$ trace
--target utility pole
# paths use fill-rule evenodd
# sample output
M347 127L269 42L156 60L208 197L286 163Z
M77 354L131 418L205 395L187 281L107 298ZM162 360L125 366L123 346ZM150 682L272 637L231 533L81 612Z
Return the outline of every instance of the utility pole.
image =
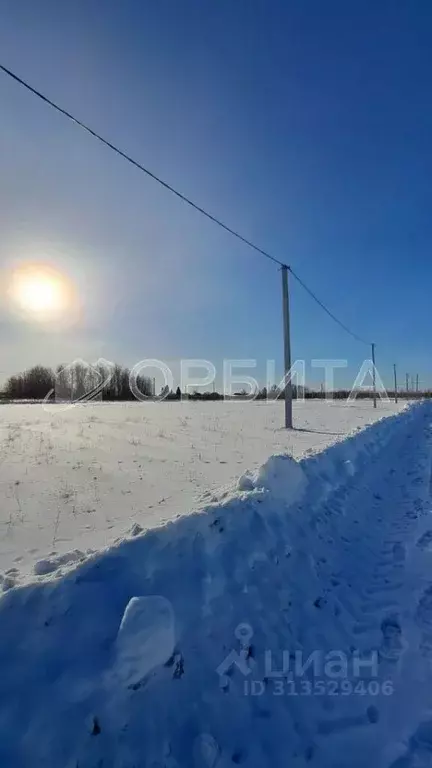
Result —
M416 393L420 392L419 391L419 375L417 372L416 377Z
M409 390L409 375L410 374L406 373L406 391L408 394Z
M397 381L397 377L396 364L393 365L394 375L394 398L396 405L398 401Z
M293 425L292 416L292 385L290 376L291 364L290 320L289 303L288 278L288 267L284 264L281 269L282 277L283 322L284 356L284 383L285 423L285 428L292 429Z
M411 391L414 392L414 376L411 376Z
M372 353L373 375L373 396L374 408L378 407L377 406L376 387L376 380L375 359L375 343L371 343Z

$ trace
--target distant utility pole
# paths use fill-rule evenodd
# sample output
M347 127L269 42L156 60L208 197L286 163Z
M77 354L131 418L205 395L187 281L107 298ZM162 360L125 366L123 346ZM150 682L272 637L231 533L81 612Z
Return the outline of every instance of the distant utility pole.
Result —
M289 299L288 280L288 268L284 264L281 269L282 277L283 324L284 354L284 377L285 428L292 429L293 425L292 414L292 385L290 377L291 361L290 323Z
M375 344L373 343L371 344L372 352L373 374L373 394L374 408L378 407L377 406L376 387L376 380L375 359Z
M395 402L397 405L398 400L397 381L397 375L396 364L393 365L394 375L394 396Z
M406 373L406 392L409 392L409 375L410 374Z
M418 394L419 390L419 375L417 372L416 379L416 391Z
M414 391L414 376L411 376L411 391Z

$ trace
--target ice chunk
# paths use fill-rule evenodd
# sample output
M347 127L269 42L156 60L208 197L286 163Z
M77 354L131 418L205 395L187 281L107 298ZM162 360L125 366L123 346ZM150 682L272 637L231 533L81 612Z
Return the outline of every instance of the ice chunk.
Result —
M291 457L287 455L282 454L280 455L272 455L257 471L250 473L248 472L241 476L237 484L238 490L247 491L255 489L263 489L268 491L273 496L284 501L289 504L297 502L301 499L306 488L307 482L307 478L301 465Z
M125 685L130 685L141 680L155 668L164 664L172 657L175 646L175 627L173 610L170 602L161 596L132 597L127 605L122 619L117 638L117 650L116 673Z

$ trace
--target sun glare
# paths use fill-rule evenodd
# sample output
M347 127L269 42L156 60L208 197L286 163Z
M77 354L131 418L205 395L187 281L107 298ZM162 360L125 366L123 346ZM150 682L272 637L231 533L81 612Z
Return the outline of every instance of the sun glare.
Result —
M19 266L12 274L9 289L9 295L16 308L37 320L47 320L61 317L71 308L72 300L72 290L68 279L60 273L44 265L32 265Z

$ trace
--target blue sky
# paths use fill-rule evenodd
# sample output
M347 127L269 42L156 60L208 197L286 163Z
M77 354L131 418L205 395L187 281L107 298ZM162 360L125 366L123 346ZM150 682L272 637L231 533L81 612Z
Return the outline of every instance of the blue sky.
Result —
M286 260L346 324L377 345L377 363L386 380L396 360L401 371L419 372L422 383L432 385L429 324L432 277L432 156L430 142L432 123L432 5L425 0L381 2L225 0L101 1L0 0L0 46L2 62L176 187L282 260ZM27 259L44 259L71 274L81 294L83 312L80 323L68 329L42 328L12 316L5 305L0 315L0 376L38 361L47 363L100 356L131 364L142 358L204 357L218 363L223 358L281 359L280 275L276 267L230 237L12 82L0 74L0 265ZM351 339L317 308L297 285L291 284L293 357L348 359L350 367L337 381L344 385L369 350Z

